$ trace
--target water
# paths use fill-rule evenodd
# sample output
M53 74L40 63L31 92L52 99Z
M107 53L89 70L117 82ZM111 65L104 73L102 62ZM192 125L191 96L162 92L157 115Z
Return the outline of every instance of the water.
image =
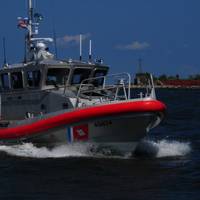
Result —
M147 199L177 199L181 200L190 199L200 199L200 174L199 170L200 162L200 90L182 90L184 89L172 90L161 89L157 91L159 98L167 104L168 112L164 122L158 127L152 131L139 146L135 154L130 153L117 155L111 151L107 153L104 151L91 151L91 147L95 149L96 144L89 144L63 145L50 150L46 148L37 148L32 143L13 146L0 145L0 199L35 199L39 200L52 199L82 199L114 199L118 200Z

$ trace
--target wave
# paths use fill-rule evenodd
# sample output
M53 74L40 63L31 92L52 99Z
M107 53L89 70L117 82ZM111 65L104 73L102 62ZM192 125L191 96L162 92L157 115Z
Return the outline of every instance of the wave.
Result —
M0 151L6 152L8 154L14 156L24 157L37 158L54 158L73 157L84 157L89 156L89 151L90 147L89 145L81 144L78 143L74 144L61 145L53 148L41 147L37 147L35 146L31 143L24 143L24 144L8 146L4 145L0 145Z
M165 157L169 157L184 156L190 153L191 149L191 146L189 142L183 142L167 140L163 139L164 140L155 141L149 140L145 140L139 144L135 152L136 155L148 155L154 157L160 158Z
M162 140L158 141L144 140L146 141L141 142L138 146L134 152L129 151L125 153L122 153L118 150L113 150L112 148L108 147L99 148L98 144L90 143L76 143L60 145L53 148L41 147L37 147L30 143L26 143L18 145L9 146L5 145L0 145L0 151L7 153L9 155L14 156L34 158L55 158L76 157L80 157L109 158L114 158L129 159L135 156L149 156L157 158L167 157L184 156L188 154L191 150L190 143L187 143L175 141Z

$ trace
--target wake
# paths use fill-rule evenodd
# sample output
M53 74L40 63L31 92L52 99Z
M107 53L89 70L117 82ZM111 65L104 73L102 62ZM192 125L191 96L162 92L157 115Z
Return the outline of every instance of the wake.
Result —
M108 147L100 149L97 144L87 143L82 143L66 144L55 147L50 149L46 147L37 147L30 143L26 143L18 145L9 146L5 145L0 145L0 151L12 156L22 157L37 158L41 159L44 158L59 158L82 157L105 158L113 158L128 159L132 158L136 156L149 156L157 158L167 157L171 157L184 156L190 153L191 150L190 143L186 143L182 142L165 140L155 141L147 140L140 143L135 151L135 152L128 151L126 153L118 151L113 151L113 149Z
M24 143L24 144L9 146L0 145L0 151L6 152L9 155L22 157L39 158L55 158L74 157L85 157L89 156L89 150L88 152L89 147L88 145L82 144L71 144L61 145L50 149L46 147L37 147L35 146L31 143Z

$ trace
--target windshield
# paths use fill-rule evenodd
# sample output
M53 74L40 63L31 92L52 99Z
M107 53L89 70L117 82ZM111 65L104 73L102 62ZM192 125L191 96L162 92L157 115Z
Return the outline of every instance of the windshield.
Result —
M88 79L91 73L91 69L83 69L77 68L76 70L75 68L73 75L71 83L74 84L80 84L84 79Z
M69 69L63 68L49 68L47 73L46 84L47 85L64 85L68 78L69 73Z
M103 77L105 76L106 76L107 72L107 70L97 69L96 71L95 69L94 78L96 78L101 77L103 78L101 78L93 80L93 85L97 87L103 85L104 79Z
M27 83L28 87L38 87L40 83L40 79L41 75L39 70L34 70L36 71L28 71L27 74Z

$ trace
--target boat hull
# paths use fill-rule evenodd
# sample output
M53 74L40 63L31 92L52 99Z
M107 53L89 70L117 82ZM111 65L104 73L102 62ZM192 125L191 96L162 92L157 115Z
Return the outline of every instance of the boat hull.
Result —
M77 142L90 141L102 143L123 142L127 142L139 140L144 137L147 132L149 131L152 126L152 124L157 123L157 120L161 120L161 116L153 113L144 113L142 114L137 114L130 116L126 116L110 118L103 119L88 123L80 124L73 126L64 126L51 130L49 130L33 137L30 137L31 140L40 140L48 141L48 143L57 142L57 143L70 142Z
M41 145L49 146L74 142L96 142L101 144L118 143L137 142L144 138L147 133L152 128L158 125L163 118L166 106L157 100L153 100L149 101L142 101L134 102L136 101L120 103L118 102L72 110L61 114L58 114L38 120L22 122L17 126L0 129L0 138L2 142L14 143L19 142L30 142Z

